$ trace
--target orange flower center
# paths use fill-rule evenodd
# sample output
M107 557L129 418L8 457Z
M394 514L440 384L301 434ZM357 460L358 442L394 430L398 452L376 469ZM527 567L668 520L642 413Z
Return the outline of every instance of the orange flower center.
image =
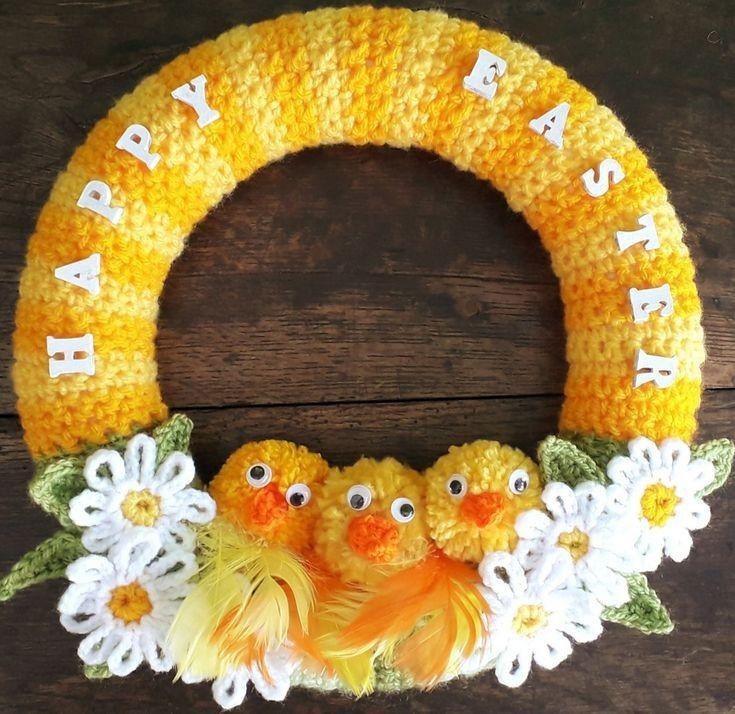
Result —
M116 618L123 621L126 625L133 622L138 623L143 617L151 612L153 608L150 598L145 588L139 582L135 581L128 584L119 586L113 589L108 604L108 608Z
M666 523L673 513L680 500L673 488L660 483L655 483L646 488L641 499L641 508L643 516L648 520L651 525L660 527Z
M121 505L121 510L124 517L129 521L135 525L145 526L149 527L154 525L160 514L160 498L147 489L137 491L130 491L126 496Z

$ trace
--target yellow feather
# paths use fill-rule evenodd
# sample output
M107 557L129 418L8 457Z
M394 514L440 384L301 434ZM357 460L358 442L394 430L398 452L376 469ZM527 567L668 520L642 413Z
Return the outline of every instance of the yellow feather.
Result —
M312 628L319 647L330 667L348 689L358 697L372 692L375 684L375 661L382 652L376 647L344 648L340 642L341 631L355 616L372 592L364 587L342 585L338 590L330 592L328 598L317 607Z
M248 664L256 660L262 665L263 655L283 644L288 637L292 609L302 630L306 630L315 599L314 586L304 563L288 550L256 538L219 517L198 533L201 565L199 580L182 604L169 631L168 642L179 671L188 671L200 677L212 678L221 676L234 664Z

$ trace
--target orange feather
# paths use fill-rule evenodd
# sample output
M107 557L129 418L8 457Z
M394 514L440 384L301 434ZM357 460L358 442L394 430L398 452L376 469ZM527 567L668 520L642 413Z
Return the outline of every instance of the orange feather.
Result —
M451 560L435 549L419 564L389 577L377 585L375 593L360 608L354 618L343 630L339 639L340 645L347 651L365 651L377 646L383 651L388 651L395 645L395 664L412 676L416 684L426 687L434 686L448 671L458 666L459 655L468 656L478 648L486 635L482 617L488 612L488 606L477 587L479 580L476 570L466 564Z

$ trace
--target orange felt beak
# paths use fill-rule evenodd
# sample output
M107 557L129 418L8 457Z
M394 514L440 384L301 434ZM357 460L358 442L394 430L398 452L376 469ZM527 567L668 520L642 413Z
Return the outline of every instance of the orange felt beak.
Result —
M473 523L480 528L482 528L489 524L503 509L505 504L505 496L497 491L477 494L468 494L463 500L460 506L460 515L463 520Z
M351 549L358 555L374 563L384 563L390 560L396 553L398 549L399 531L395 524L384 517L372 514L353 517L348 526L348 543Z
M266 486L255 493L250 505L250 521L254 526L262 528L268 528L282 521L288 511L288 505L285 498L274 483L271 483Z

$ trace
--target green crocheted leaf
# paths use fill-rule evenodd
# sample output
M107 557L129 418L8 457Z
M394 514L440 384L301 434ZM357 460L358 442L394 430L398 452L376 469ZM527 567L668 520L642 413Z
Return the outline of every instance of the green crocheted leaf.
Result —
M627 443L611 439L600 437L593 435L570 432L561 434L562 438L572 443L578 448L592 458L599 468L606 472L607 465L611 459L616 456L628 453Z
M735 455L735 444L729 439L723 438L706 442L698 445L692 449L692 459L702 458L712 462L715 468L715 478L712 483L700 491L697 495L701 497L707 496L725 484L731 472L733 464L733 458Z
M177 451L181 452L188 453L193 425L192 421L188 417L183 414L175 414L169 419L154 429L152 435L157 445L157 466L161 463L172 453Z
M597 465L593 458L569 441L556 436L549 436L540 443L538 450L538 457L542 473L545 481L561 481L573 488L578 484L585 481L594 481L604 484L608 483L605 471Z
M85 677L90 680L97 680L109 678L113 675L106 664L100 665L85 665L83 668L83 672Z
M606 608L603 612L603 619L637 629L646 634L667 634L671 632L674 626L668 612L654 591L649 585L646 576L641 574L634 574L627 576L631 600L623 606L615 608Z
M32 585L51 579L61 577L70 563L88 553L82 545L78 533L65 530L61 530L21 557L6 576L0 580L0 601L6 601L10 599L19 591Z
M109 444L89 446L79 453L49 459L39 462L29 488L30 497L45 510L56 517L62 525L68 528L74 527L68 515L68 505L70 500L84 489L86 485L83 474L85 462L89 455L100 448L116 449L122 453L129 439L117 436L112 438ZM151 433L157 445L157 463L159 464L174 451L188 452L193 423L184 414L177 414L153 429Z

